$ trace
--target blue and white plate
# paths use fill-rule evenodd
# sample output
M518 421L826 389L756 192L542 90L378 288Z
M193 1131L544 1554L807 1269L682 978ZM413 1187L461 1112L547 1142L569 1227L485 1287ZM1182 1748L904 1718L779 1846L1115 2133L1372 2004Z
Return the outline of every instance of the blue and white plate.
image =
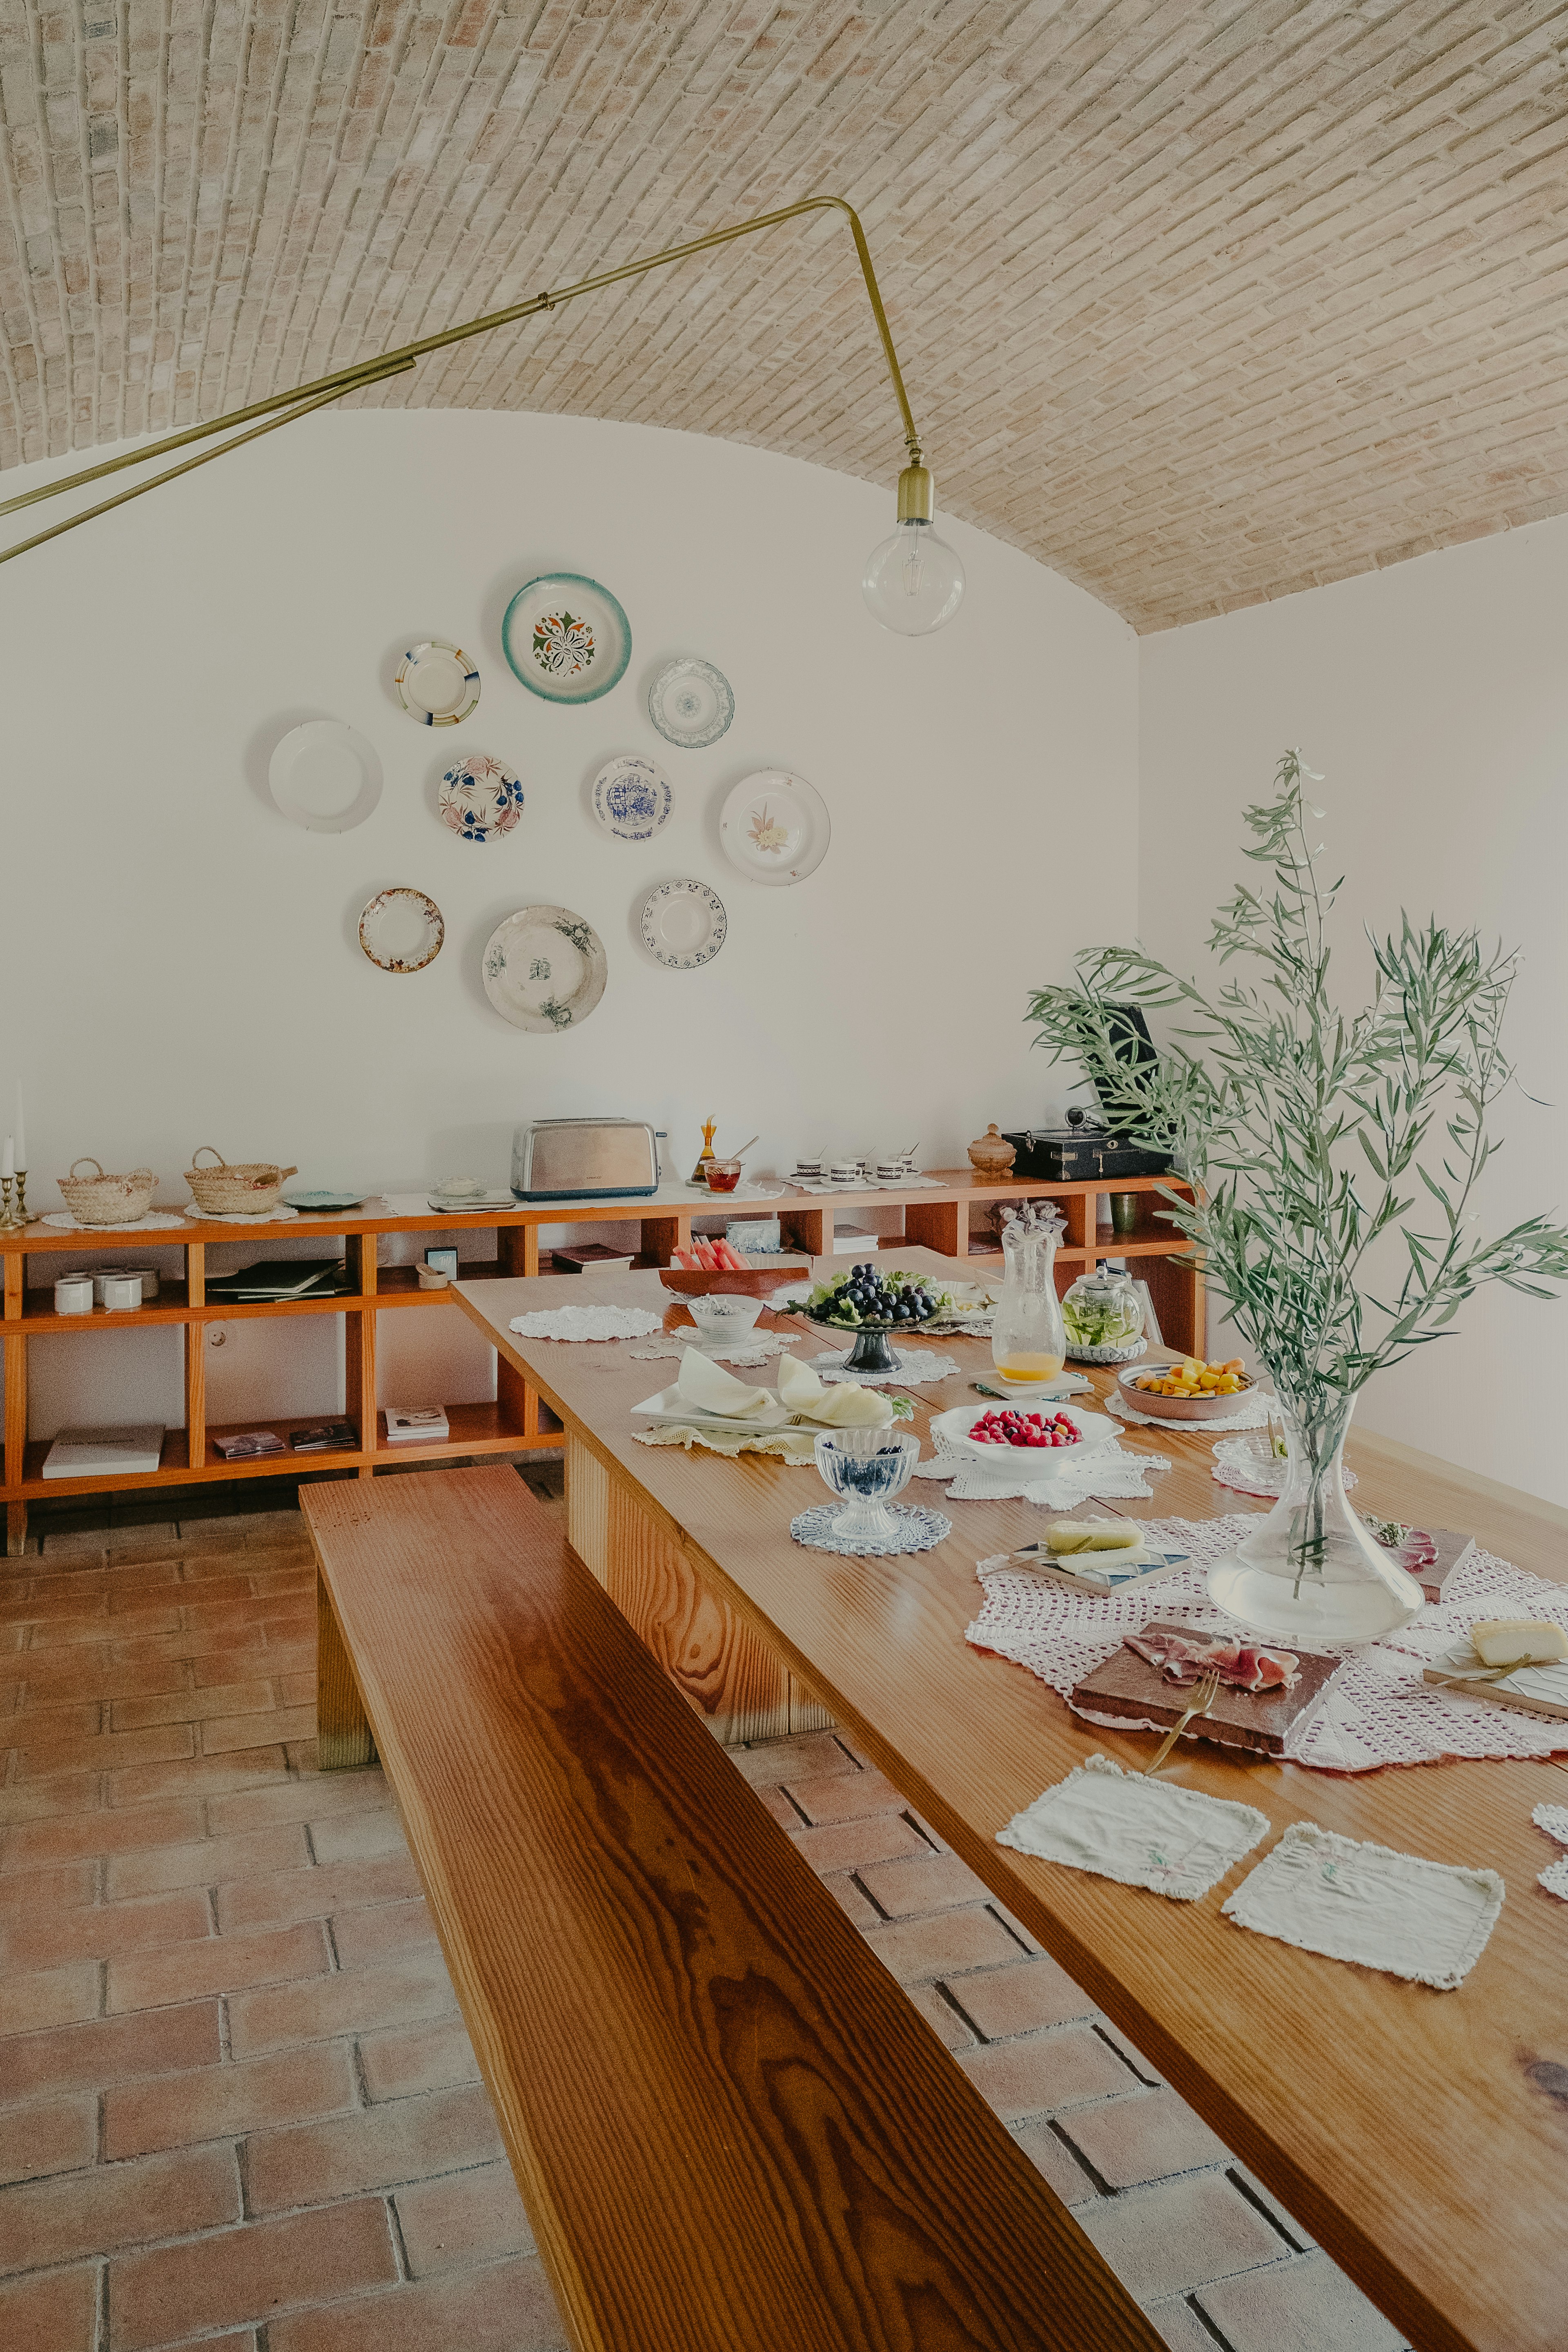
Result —
M595 779L593 789L593 810L599 824L619 840L647 841L660 830L668 818L673 803L673 788L663 772L654 761L636 755L623 755L610 761Z
M625 674L631 653L631 632L626 614L616 597L600 584L580 574L544 574L528 583L510 601L502 623L502 645L510 667L529 690L555 702L584 703L606 694Z
M681 878L660 885L648 895L641 908L640 929L643 943L657 961L670 970L687 971L700 968L719 953L727 935L727 912L710 887L695 879Z
M659 732L681 748L704 748L718 740L730 726L734 715L734 696L729 681L713 665L694 657L683 657L669 662L655 678L648 694L649 715Z

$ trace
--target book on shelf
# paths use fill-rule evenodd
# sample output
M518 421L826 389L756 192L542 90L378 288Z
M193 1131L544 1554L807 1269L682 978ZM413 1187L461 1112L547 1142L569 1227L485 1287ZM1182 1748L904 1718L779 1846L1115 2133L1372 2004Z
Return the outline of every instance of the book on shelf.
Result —
M552 1250L552 1260L556 1269L563 1272L576 1273L592 1269L626 1269L634 1264L636 1253L632 1249L618 1250L604 1244L569 1245Z
M386 1437L389 1443L439 1443L448 1440L449 1431L447 1415L442 1408L397 1408L388 1405L385 1409Z
M876 1233L851 1225L834 1224L832 1239L832 1255L863 1255L875 1259L880 1240Z
M330 1419L296 1429L290 1434L290 1446L297 1452L359 1451L359 1436L355 1425L346 1419Z
M239 1303L290 1299L310 1295L334 1294L348 1288L344 1258L331 1259L281 1259L258 1261L227 1274L210 1276L206 1283L206 1299Z
M263 1430L222 1434L213 1433L212 1443L226 1459L241 1459L284 1454L288 1451L283 1440L276 1432Z
M56 1436L42 1467L45 1479L118 1475L126 1475L154 1472L159 1468L164 1431L159 1424L137 1424L64 1430Z

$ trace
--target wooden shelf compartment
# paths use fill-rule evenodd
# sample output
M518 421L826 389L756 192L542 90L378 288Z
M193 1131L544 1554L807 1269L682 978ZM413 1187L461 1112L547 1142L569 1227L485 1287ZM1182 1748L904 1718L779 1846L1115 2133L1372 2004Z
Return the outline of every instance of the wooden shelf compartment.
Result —
M120 1328L188 1321L193 1312L188 1304L188 1286L183 1281L161 1279L158 1299L134 1310L110 1310L95 1305L89 1314L59 1314L55 1309L52 1286L25 1290L20 1325L31 1336L70 1330L101 1331Z

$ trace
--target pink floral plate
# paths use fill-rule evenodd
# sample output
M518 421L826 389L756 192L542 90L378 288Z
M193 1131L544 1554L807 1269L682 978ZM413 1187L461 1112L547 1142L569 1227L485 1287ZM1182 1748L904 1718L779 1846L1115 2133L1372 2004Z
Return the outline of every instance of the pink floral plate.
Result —
M439 789L440 814L445 824L463 840L487 844L513 830L521 819L525 799L520 780L489 754L474 755L444 773Z

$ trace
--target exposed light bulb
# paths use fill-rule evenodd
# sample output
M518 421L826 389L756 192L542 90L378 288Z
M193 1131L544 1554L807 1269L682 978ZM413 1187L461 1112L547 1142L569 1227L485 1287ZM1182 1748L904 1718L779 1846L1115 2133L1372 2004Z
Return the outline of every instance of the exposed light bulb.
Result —
M964 574L958 554L937 535L932 521L933 487L930 472L917 460L900 473L899 484L899 519L894 533L870 551L862 582L864 600L874 617L891 632L910 635L926 635L946 625L957 609L964 591Z

